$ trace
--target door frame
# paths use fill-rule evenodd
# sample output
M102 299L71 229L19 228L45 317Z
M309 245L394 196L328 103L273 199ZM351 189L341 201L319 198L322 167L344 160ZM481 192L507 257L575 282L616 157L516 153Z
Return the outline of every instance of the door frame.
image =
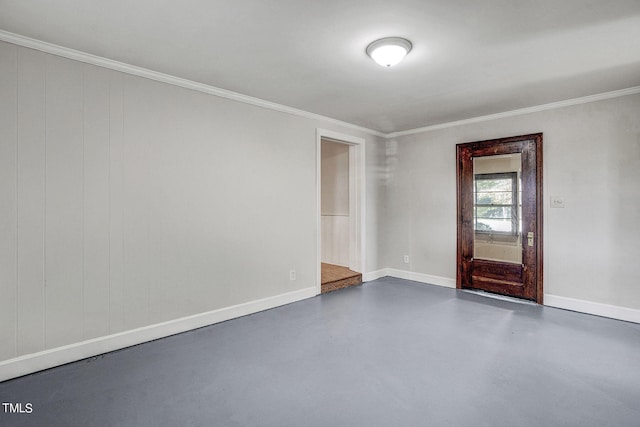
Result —
M472 221L463 219L463 211L468 210L463 199L462 182L463 161L467 161L466 157L471 152L478 152L487 155L513 154L522 151L522 149L514 150L514 143L533 140L535 144L535 202L536 214L535 237L536 241L535 254L535 266L534 271L525 271L526 274L534 274L535 302L543 305L543 210L544 206L543 199L543 152L542 148L543 137L542 133L531 134L465 143L456 145L456 151L457 173L456 177L457 207L457 261L456 288L463 289L463 278L471 274L468 257L468 252L473 250L474 231ZM470 260L473 262L473 255Z
M349 206L350 210L349 261L349 269L356 271L364 275L365 271L366 226L365 222L366 214L365 186L366 182L365 167L365 139L325 129L316 128L316 195L317 199L316 208L316 294L321 294L321 145L323 140L349 145Z

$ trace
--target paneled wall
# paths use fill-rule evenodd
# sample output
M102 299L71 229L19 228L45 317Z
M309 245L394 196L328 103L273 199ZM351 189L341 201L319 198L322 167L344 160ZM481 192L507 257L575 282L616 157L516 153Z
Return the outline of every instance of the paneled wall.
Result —
M350 217L347 215L321 215L321 262L348 267L349 267L350 243L349 237L350 227Z
M8 211L0 216L5 251L2 255L3 288L2 311L8 317L1 322L2 340L2 359L28 354L105 335L123 330L123 239L122 226L123 212L123 76L118 73L0 42L0 62L4 67L1 82L7 94L0 97L2 117L11 119L1 126L4 176L0 183L3 206ZM144 305L135 310L145 311Z
M321 144L321 250L321 262L349 267L350 242L349 167L349 145L323 140Z
M366 138L370 165L382 164L384 152L376 148L377 138L332 124L246 104L0 42L0 296L0 361L191 315L316 287L316 128L321 127ZM376 178L372 176L367 201L376 207ZM297 280L289 280L289 270L297 271ZM377 262L377 253L371 253L370 262Z
M17 155L17 107L17 50L0 42L0 101L0 296L0 360L16 356L16 319L18 315L16 304L18 295L17 276L18 263L17 256L17 167L16 163Z

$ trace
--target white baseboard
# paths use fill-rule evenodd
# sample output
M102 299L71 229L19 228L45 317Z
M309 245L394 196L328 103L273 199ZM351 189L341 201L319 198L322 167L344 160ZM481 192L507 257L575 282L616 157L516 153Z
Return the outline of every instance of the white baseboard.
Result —
M640 323L640 310L611 305L598 303L554 295L544 294L544 305L559 308L590 314L636 323Z
M547 294L544 294L544 305L589 314L636 323L640 323L640 310L617 306L604 304ZM456 288L456 281L453 279L442 277L390 268L385 268L376 271L370 272L363 276L363 281L370 281L387 276L447 287L452 288Z
M388 276L388 272L386 271L389 270L385 268L378 270L374 271L363 274L363 282L366 282L375 280L384 277Z
M23 356L0 362L0 382L57 366L183 332L306 299L316 296L316 287L310 287L304 289L186 317L144 327ZM543 303L548 306L637 323L640 323L640 310L545 294ZM363 281L370 281L387 276L447 287L455 289L455 279L388 268L363 274Z
M389 268L387 271L387 275L392 277L415 281L423 283L436 285L451 288L456 288L456 280L449 278L420 273L401 270Z
M64 346L7 360L0 362L0 381L3 381L57 366L116 350L224 321L306 299L316 296L316 286L291 292L182 318L143 327L111 335Z
M640 323L640 310L617 306L598 303L553 295L544 294L544 305L583 313L596 315L609 318L637 323ZM381 273L385 274L374 278L388 276L425 283L452 288L456 288L456 283L455 279L389 268L373 272L377 274Z
M444 277L408 271L390 268L384 268L382 269L367 273L363 275L363 281L366 282L389 276L423 283L436 285L451 288L456 288L456 283L455 279L446 278Z

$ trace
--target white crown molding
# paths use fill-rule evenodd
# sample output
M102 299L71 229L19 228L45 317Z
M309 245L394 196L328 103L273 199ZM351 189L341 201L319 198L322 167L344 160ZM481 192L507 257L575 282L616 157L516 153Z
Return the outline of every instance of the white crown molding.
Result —
M459 126L538 112L630 95L639 94L640 90L639 86L571 99L493 114L389 133L385 133L350 123L291 107L234 92L143 68L97 56L2 30L0 30L0 40L28 48L129 74L205 93L259 107L289 114L313 120L322 121L387 139L422 133Z
M90 64L136 76L145 78L228 99L259 107L289 114L309 119L316 120L363 132L380 137L385 137L385 133L328 117L291 107L264 100L235 92L200 83L109 59L68 48L9 32L0 29L0 41L6 42L66 58Z
M592 95L530 107L477 117L455 121L402 131L388 133L383 136L387 139L416 134L442 129L505 118L560 108L570 106L582 104L640 93L640 86L636 86L630 88L618 90Z

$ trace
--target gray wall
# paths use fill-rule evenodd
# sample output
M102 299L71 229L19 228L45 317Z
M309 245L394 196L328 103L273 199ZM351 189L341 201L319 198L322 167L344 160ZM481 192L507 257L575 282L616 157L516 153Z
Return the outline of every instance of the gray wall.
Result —
M157 323L316 286L316 127L366 138L367 167L380 171L384 157L383 144L373 136L337 125L262 108L102 68L5 43L0 43L0 296L0 360L7 359ZM374 175L367 177L368 242L377 242L378 178ZM380 269L376 244L367 248L368 269ZM297 281L288 280L291 269L297 270Z
M454 279L456 264L456 190L455 145L459 143L539 132L544 133L544 293L604 304L640 309L640 262L640 112L640 94L623 97L400 137L387 141L387 170L385 184L384 232L380 245L386 267ZM550 196L564 197L566 208L549 208ZM403 254L410 254L411 264L407 266L402 259Z

